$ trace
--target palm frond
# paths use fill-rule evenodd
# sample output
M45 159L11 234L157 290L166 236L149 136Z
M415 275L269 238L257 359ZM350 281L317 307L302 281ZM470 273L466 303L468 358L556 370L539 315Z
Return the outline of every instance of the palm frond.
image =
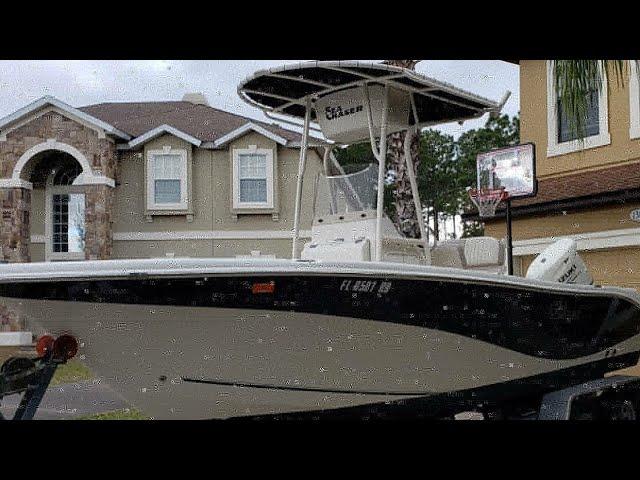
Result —
M561 103L569 124L570 129L573 135L581 139L585 138L586 123L588 112L589 98L592 92L599 92L610 77L616 76L618 86L625 86L627 61L621 60L552 60L553 75L558 99ZM638 60L629 62L635 64L636 69L640 69Z

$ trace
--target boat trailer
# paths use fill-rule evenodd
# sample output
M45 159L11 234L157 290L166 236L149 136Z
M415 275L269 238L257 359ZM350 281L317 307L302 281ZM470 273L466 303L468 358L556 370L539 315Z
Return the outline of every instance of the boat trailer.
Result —
M0 406L5 396L22 393L23 395L12 420L29 420L33 419L58 366L65 363L76 355L78 348L77 340L72 335L60 335L55 340L52 336L44 335L38 341L36 346L37 358L23 357L12 357L6 360L0 368ZM0 420L5 420L1 412Z
M623 420L640 420L640 377L621 375L591 380L582 384L546 394L543 398L537 416L537 420L571 420L594 419Z
M523 396L503 401L484 402L479 398L474 399L466 396L438 395L328 410L322 410L251 416L233 417L233 421L276 421L371 420L399 420L403 421L424 420L569 420L583 420L640 421L640 376L616 375L591 380L559 390L551 391L533 396Z

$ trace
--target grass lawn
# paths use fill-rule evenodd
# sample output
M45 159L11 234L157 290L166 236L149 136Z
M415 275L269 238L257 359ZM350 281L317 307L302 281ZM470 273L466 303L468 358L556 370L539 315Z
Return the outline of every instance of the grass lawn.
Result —
M146 420L150 419L138 410L134 409L124 409L120 410L85 416L79 417L78 416L77 420Z
M56 385L79 382L81 381L90 380L94 377L93 373L85 366L81 362L72 359L65 364L58 366L50 385Z
M53 385L65 384L94 379L95 376L88 368L79 361L73 359L62 365L57 368L51 383ZM96 414L78 417L77 420L145 420L150 419L137 409L129 408L124 409Z

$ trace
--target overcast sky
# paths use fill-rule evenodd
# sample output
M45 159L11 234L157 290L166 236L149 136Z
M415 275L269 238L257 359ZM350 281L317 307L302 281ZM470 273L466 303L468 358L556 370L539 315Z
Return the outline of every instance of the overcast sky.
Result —
M192 61L155 60L149 61L0 61L0 118L45 95L52 95L75 107L104 102L180 100L186 92L203 92L212 106L257 119L269 121L259 110L246 104L238 97L236 88L241 81L257 70L299 61L266 60L254 61ZM518 66L501 61L424 60L416 66L418 72L496 101L501 99L506 90L510 90L512 94L503 111L511 116L519 112L519 91ZM456 135L465 130L482 126L487 116L479 120L466 122L462 127L454 123L440 127L443 131Z

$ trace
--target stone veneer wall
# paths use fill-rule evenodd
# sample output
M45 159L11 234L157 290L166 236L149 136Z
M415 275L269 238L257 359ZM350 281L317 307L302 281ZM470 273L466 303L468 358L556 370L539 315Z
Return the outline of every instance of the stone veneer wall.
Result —
M92 185L85 187L85 256L86 260L107 259L111 258L113 245L112 219L112 215L114 200L114 189L105 185Z
M0 189L0 206L2 216L0 226L0 260L5 260L11 262L30 262L29 247L30 238L29 229L31 198L31 194L30 190L18 188L10 188L6 189Z
M8 133L5 141L0 141L0 178L11 178L14 167L21 155L34 146L52 139L72 146L82 152L89 162L95 174L101 174L111 178L115 178L116 160L116 147L114 142L108 138L100 138L96 131L87 127L56 112L49 112Z
M98 132L54 111L49 111L6 134L6 140L0 140L0 178L8 179L12 177L13 169L20 158L27 150L50 139L73 146L86 157L95 175L104 175L112 179L116 179L117 155L115 143L107 137L101 138ZM29 228L30 191L23 189L0 189L0 205L2 209L2 230L0 234L0 259L12 262L30 262L29 250L30 234ZM86 196L85 219L86 230L85 249L87 259L110 259L112 248L112 233L111 229L113 198L113 189L105 185L90 185L85 187Z

